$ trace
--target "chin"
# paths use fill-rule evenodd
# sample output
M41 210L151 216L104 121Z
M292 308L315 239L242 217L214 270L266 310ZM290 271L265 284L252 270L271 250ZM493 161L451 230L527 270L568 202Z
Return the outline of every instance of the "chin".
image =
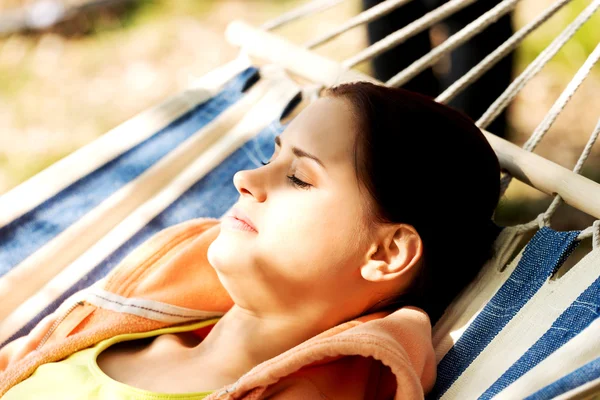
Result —
M240 255L244 255L248 253L241 248L240 244L230 238L229 235L221 231L217 237L209 246L207 252L207 259L214 269L218 272L224 272L232 269L233 268L237 268L244 263L240 259Z
M207 257L208 261L211 265L213 268L218 269L217 266L221 264L221 259L220 261L221 256L219 247L220 248L221 247L219 241L221 234L219 234L219 235L209 246L207 250Z
M233 293L235 292L230 285L236 281L236 276L244 276L247 274L242 270L247 267L244 263L247 259L244 251L238 251L231 241L222 237L219 235L209 246L207 252L207 257L208 261L214 269L218 278L222 285L231 297L235 301ZM245 257L242 260L240 255Z

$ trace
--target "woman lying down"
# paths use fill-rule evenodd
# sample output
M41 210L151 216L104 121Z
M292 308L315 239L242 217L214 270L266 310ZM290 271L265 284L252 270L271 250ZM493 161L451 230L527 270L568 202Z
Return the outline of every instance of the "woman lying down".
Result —
M464 114L408 91L361 82L336 86L301 112L277 138L273 157L260 168L236 172L233 182L240 195L232 210L220 220L209 218L189 220L162 230L128 255L98 287L89 288L86 300L74 305L66 316L57 312L43 319L28 336L12 341L0 351L0 392L4 400L45 399L422 399L433 387L436 377L436 363L430 331L450 302L490 257L491 245L498 232L491 219L499 197L499 163L481 131Z

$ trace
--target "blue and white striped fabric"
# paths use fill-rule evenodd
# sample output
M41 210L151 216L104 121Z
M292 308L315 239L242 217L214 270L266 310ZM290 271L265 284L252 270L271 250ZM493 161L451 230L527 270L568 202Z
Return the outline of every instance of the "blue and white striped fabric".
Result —
M430 394L431 398L440 398L501 330L507 324L542 285L555 269L561 265L566 256L573 248L578 232L554 232L544 227L534 236L527 246L517 267L506 282L488 303L474 321L438 365L438 375L434 389Z
M232 181L235 172L260 166L273 152L273 138L284 130L278 118L300 89L281 74L260 73L258 81L256 68L241 68L214 93L198 104L187 105L186 111L137 142L112 156L96 168L73 174L78 178L68 181L37 204L19 211L16 202L13 217L0 215L0 341L4 343L26 334L46 315L65 305L65 301L105 276L133 249L162 229L192 218L221 216L237 201L238 195ZM523 227L505 227L496 242L496 255L453 303L433 329L433 338L438 364L438 381L427 399L516 398L547 399L566 393L600 377L600 248L596 248L556 281L550 278L578 244L578 232L558 232L543 226L514 259L508 262L526 231ZM28 275L35 274L36 285L25 282Z
M61 303L76 292L85 288L106 275L130 252L160 230L187 220L200 217L208 217L219 218L237 201L238 193L232 182L233 176L238 170L255 168L261 165L259 161L267 161L274 150L274 137L281 133L283 127L278 121L274 121L255 137L250 140L182 194L179 198L151 220L139 231L103 260L41 312L12 336L9 341L26 334L46 315L56 310Z
M238 199L232 181L233 175L237 170L257 167L273 153L273 137L284 129L278 120L289 103L299 94L299 87L285 76L267 71L257 79L257 68L247 68L225 85L220 92L170 123L145 140L89 174L82 177L33 209L0 228L0 248L4 269L0 281L0 344L25 334L47 314L54 311L72 294L90 286L104 276L130 251L159 230L191 218L221 216ZM53 246L59 250L47 256L44 251ZM54 274L49 274L44 267L53 263ZM59 264L52 255L63 257L64 265ZM90 214L94 216L94 224L85 223ZM73 252L71 259L62 254ZM91 242L86 248L79 243ZM78 252L71 251L79 244ZM47 264L31 260L45 260Z
M600 276L559 316L548 331L515 363L489 388L482 394L481 399L489 399L518 379L567 342L590 325L600 314ZM599 376L600 369L595 370L596 376L591 375L589 366L586 370L590 371L587 377L590 380Z
M540 307L539 313L559 314L555 320L548 324L548 328L512 367L508 369L488 391L495 393L502 389L494 398L505 399L529 396L536 398L551 398L592 382L600 380L600 369L597 361L600 356L600 300L600 249L596 248L557 281L548 284L550 297L539 300L547 303Z
M600 378L600 357L592 361L591 361L572 372L531 395L526 397L526 400L542 400L551 399L599 378Z
M4 226L0 230L0 277L33 253L126 184L136 178L200 129L204 127L225 110L241 98L243 88L248 80L258 73L257 69L251 67L242 72L225 86L220 93L194 108L150 137L89 174L80 178L51 198Z
M596 248L559 279L554 280L550 277L561 265L578 243L577 238L579 232L557 232L544 226L535 235L514 261L504 274L500 270L504 261L497 263L491 262L456 303L466 303L471 295L476 303L482 301L474 295L486 291L490 292L489 300L484 301L466 324L464 320L454 324L454 328L438 327L455 342L449 349L443 349L443 342L434 340L440 349L435 348L438 359L438 377L433 391L428 394L427 399L499 398L506 399L523 398L530 395L534 398L543 398L550 393L554 396L598 378L597 359L600 355L600 347L595 339L600 332L600 249ZM485 287L493 280L504 282L492 293ZM441 326L449 323L441 318ZM452 304L447 312L452 315ZM495 277L485 282L485 277Z

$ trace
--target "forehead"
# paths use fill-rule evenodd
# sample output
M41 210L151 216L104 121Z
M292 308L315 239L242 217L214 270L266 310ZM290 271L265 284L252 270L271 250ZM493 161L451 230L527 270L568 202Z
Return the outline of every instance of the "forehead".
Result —
M314 154L321 159L324 163L346 161L352 154L355 135L355 126L351 103L339 98L325 97L317 100L309 105L295 118L281 135L284 147L286 142Z

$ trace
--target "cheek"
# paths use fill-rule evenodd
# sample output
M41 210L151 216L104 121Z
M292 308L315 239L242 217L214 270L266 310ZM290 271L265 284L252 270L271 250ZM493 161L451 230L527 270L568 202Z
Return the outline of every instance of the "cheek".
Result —
M219 273L232 277L242 273L247 280L249 272L255 279L280 282L293 282L300 287L317 282L327 285L339 278L340 269L357 263L358 238L356 234L360 217L360 208L350 200L351 196L334 195L324 192L314 192L300 197L300 193L271 200L260 221L259 233L254 236L223 230L208 249L208 260Z
M296 204L292 207L285 207L287 211L273 221L263 236L259 238L257 252L261 254L270 254L272 262L276 265L281 265L297 278L311 279L317 276L333 275L341 268L354 260L357 247L357 240L356 233L359 215L357 215L356 209L347 202L325 198L307 205Z

